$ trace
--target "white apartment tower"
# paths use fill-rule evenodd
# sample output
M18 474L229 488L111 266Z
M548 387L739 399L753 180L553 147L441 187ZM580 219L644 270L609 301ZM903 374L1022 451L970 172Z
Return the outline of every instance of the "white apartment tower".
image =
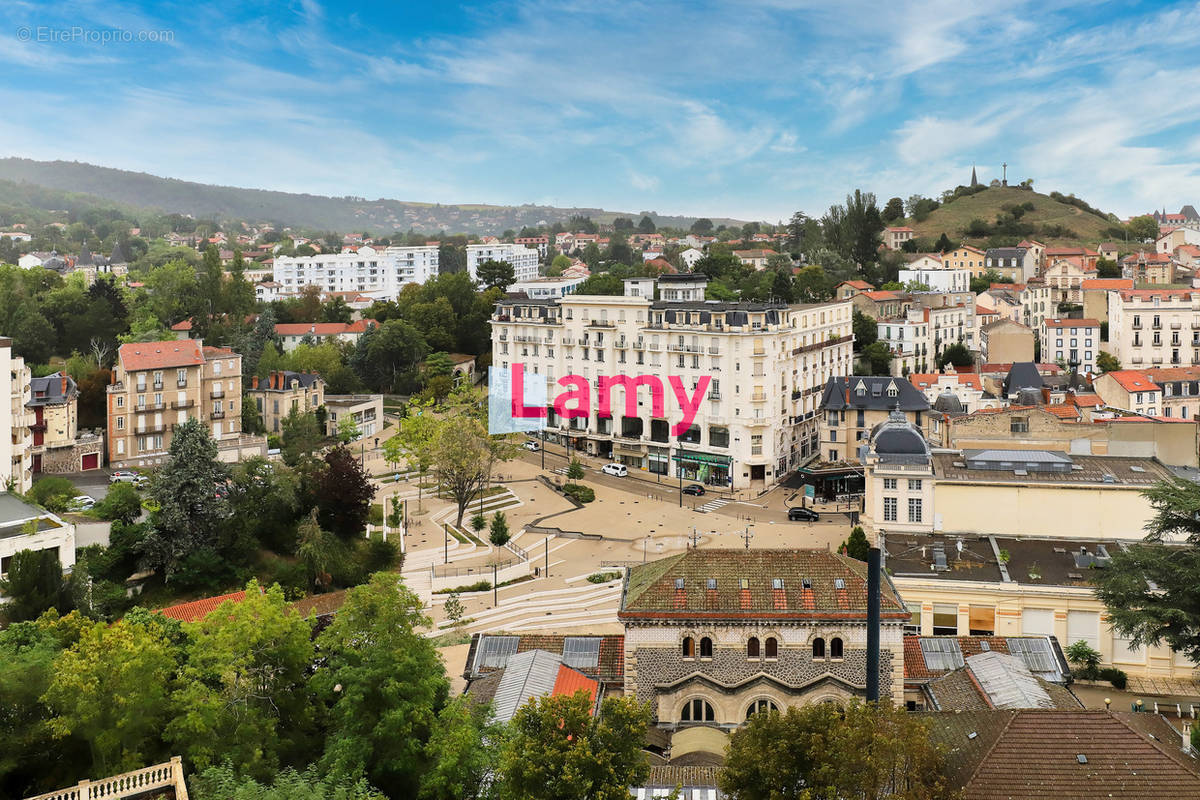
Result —
M518 244L506 243L494 243L490 244L467 244L467 270L471 277L477 280L478 265L490 260L506 262L513 266L516 281L527 281L538 277L540 259L538 250Z
M286 296L298 294L305 286L314 285L327 292L359 292L379 300L394 300L405 285L412 283L420 284L437 275L439 270L439 250L437 246L423 246L407 247L391 246L381 249L363 246L354 249L348 248L341 253L291 257L281 256L275 259L274 282L279 284L279 293Z
M31 426L35 422L33 413L26 406L31 397L31 375L22 358L13 354L11 338L0 337L0 399L8 403L10 410L7 414L0 413L0 492L7 490L17 493L24 493L32 487L32 439Z
M507 369L521 363L525 373L545 375L549 405L545 427L547 438L636 469L732 489L772 486L809 457L819 447L816 412L827 379L852 372L852 304L849 300L800 306L777 303L654 300L644 296L569 296L555 300L501 299L492 320L493 365ZM656 415L649 387L638 389L636 416L627 416L624 389L612 389L610 416L599 415L600 378L656 376L665 388L664 414ZM588 417L562 418L553 412L554 397L568 390L556 382L568 375L582 376L592 392ZM705 375L711 382L690 428L677 437L670 430L683 416L668 379L674 376L691 397Z

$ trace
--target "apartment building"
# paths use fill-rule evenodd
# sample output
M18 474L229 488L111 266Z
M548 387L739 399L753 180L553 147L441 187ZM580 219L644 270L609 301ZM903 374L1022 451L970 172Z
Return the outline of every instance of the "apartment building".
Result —
M518 237L513 240L515 244L534 249L538 251L540 257L545 258L548 252L549 246L549 236L542 235L533 237Z
M158 342L126 343L119 348L112 381L107 390L108 442L108 461L113 467L148 466L163 463L168 453L174 428L190 418L198 419L208 428L222 453L223 460L236 460L240 457L241 385L241 356L230 349L204 346L201 340L172 340Z
M0 578L7 577L13 557L17 552L24 550L38 551L51 550L55 551L63 568L68 569L74 565L76 560L75 526L50 512L26 501L12 491L0 491Z
M94 433L78 431L78 390L74 379L65 373L57 372L50 375L31 379L31 395L26 408L35 415L31 425L32 439L32 468L34 473L68 473L96 469L101 466L103 450L103 437Z
M1035 333L1026 326L1007 317L1002 317L994 321L982 326L980 330L980 355L982 363L1009 363L1034 361Z
M1083 282L1096 276L1096 267L1087 268L1086 263L1076 258L1062 258L1054 261L1044 269L1041 277L1051 290L1051 298L1054 303L1064 303L1081 304L1083 300Z
M945 269L966 269L973 278L984 273L987 269L985 265L986 257L986 252L968 245L962 245L953 250L940 254Z
M274 332L281 344L284 352L291 352L307 339L315 344L319 344L327 340L356 344L361 336L370 328L379 324L375 319L362 319L347 323L276 323Z
M509 243L489 243L485 244L467 244L467 271L473 279L478 280L478 267L488 260L505 262L512 265L516 281L527 281L538 277L540 260L539 251L522 245Z
M1092 278L1083 280L1081 285L1083 300L1083 317L1095 319L1102 323L1108 322L1108 301L1110 292L1135 288L1133 280L1124 278L1116 279L1108 279Z
M1044 320L1041 332L1041 356L1043 360L1061 362L1070 366L1074 364L1081 373L1093 373L1097 371L1096 360L1099 353L1100 337L1100 322L1094 319L1077 319L1049 318Z
M255 403L267 433L277 434L281 432L282 421L294 410L300 413L313 413L324 404L325 383L317 373L285 371L270 372L263 380L257 376L251 377L251 385L246 394L247 398Z
M439 273L439 250L437 246L421 246L409 247L391 246L379 249L367 245L356 248L347 248L337 254L320 254L309 256L277 256L274 263L274 282L281 285L280 295L297 295L305 286L314 285L327 292L342 292L357 291L375 299L394 300L405 285L412 283L423 283Z
M31 396L31 376L21 357L13 354L11 338L0 336L0 398L8 398L9 414L0 414L0 487L16 493L24 493L31 488L33 479L32 460L32 427L35 416L26 408Z
M991 248L986 251L984 260L985 270L995 270L1011 282L1023 282L1037 275L1038 265L1035 258L1029 249L1022 247L1006 247L1004 248Z
M1123 289L1109 293L1109 349L1124 367L1135 369L1143 367L1193 365L1200 365L1200 296L1195 289Z
M339 424L346 419L350 419L359 433L354 442L377 436L384 426L383 395L325 395L324 402L327 412L327 436L335 436L339 434ZM374 443L378 444L377 438Z
M852 359L852 305L847 301L805 305L703 301L656 301L651 298L573 295L555 300L501 299L492 320L494 365L505 369L521 363L526 373L545 375L551 399L564 389L556 381L570 374L584 377L593 391L588 416L562 419L550 408L545 428L549 438L634 468L735 489L773 484L817 451L816 413L821 390L830 376L849 373ZM600 378L620 375L656 377L666 386L663 413L656 413L647 390L640 391L633 409L627 407L623 388L612 391L611 416L599 415ZM704 377L711 380L693 425L676 438L669 430L682 416L666 379L674 376L690 394Z
M898 275L898 282L907 286L910 282L914 282L926 285L932 290L940 292L966 292L970 290L971 273L965 269L948 269L939 264L927 267L921 266L916 261L907 268L900 269Z
M906 375L912 372L927 372L946 348L959 343L973 350L976 346L975 306L973 302L954 305L934 305L937 300L953 299L954 295L935 293L914 293L913 298L919 303L909 308L904 316L881 320L877 323L878 339L888 345L893 354L891 369L892 375Z
M1187 420L1194 420L1200 416L1200 365L1186 367L1165 367L1148 369L1144 371L1147 378L1162 390L1161 402L1162 416Z
M1147 253L1141 250L1139 253L1131 254L1122 259L1121 264L1123 277L1132 280L1137 284L1152 284L1165 285L1174 283L1176 274L1175 264L1170 254L1159 252Z
M904 243L914 238L915 232L913 228L906 226L884 228L883 237L884 246L891 250L899 250L903 247Z
M874 428L889 420L892 413L897 411L919 431L923 429L930 404L922 392L906 379L886 376L851 376L831 378L824 387L820 405L820 458L827 462L859 462L860 448L865 445Z
M1039 277L1028 281L1018 294L1021 305L1022 315L1021 322L1034 331L1040 331L1043 320L1048 317L1058 316L1057 304L1052 298L1052 288Z
M563 276L559 277L540 277L519 281L508 288L513 293L522 292L533 299L556 297L561 297L575 292L576 288L587 279L583 276Z
M1163 388L1148 376L1148 370L1118 370L1102 374L1094 381L1094 387L1106 406L1152 416L1158 416L1163 406Z

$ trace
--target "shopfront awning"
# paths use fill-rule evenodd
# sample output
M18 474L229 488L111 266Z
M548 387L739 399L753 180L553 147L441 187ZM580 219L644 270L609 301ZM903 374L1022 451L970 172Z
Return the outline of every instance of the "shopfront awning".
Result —
M671 457L676 461L683 461L695 463L710 464L722 466L729 466L731 462L730 457L726 456L687 452L681 453L677 452Z

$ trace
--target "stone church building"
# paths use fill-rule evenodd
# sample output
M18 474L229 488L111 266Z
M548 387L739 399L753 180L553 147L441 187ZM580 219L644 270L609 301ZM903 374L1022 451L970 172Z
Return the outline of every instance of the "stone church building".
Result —
M866 698L867 566L862 562L823 550L786 549L774 550L696 549L631 568L626 575L618 616L624 627L624 692L650 704L659 728L673 729L699 724L729 728L741 725L754 711L817 702L842 702L855 697ZM903 626L910 616L885 573L881 588L880 696L903 704Z

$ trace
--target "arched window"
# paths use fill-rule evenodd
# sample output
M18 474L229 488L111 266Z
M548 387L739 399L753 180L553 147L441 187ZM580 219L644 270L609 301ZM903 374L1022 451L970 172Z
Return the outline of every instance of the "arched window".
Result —
M843 659L843 641L839 638L831 638L830 645L830 657L834 659Z
M711 638L707 637L702 637L700 641L700 658L712 658L713 652L713 647Z
M812 641L812 654L814 659L823 659L825 656L825 640L819 637Z
M715 718L713 707L706 701L700 698L696 698L686 702L682 710L680 720L683 722L713 722Z
M760 654L760 643L757 637L751 637L747 643L747 658L758 658Z
M776 637L768 637L765 641L765 657L769 659L777 658L778 654L778 643Z
M745 715L747 720L756 713L767 711L779 711L778 707L772 700L761 698L750 704Z
M688 637L684 637L682 645L682 652L683 658L688 659L695 658L695 640L689 636Z

